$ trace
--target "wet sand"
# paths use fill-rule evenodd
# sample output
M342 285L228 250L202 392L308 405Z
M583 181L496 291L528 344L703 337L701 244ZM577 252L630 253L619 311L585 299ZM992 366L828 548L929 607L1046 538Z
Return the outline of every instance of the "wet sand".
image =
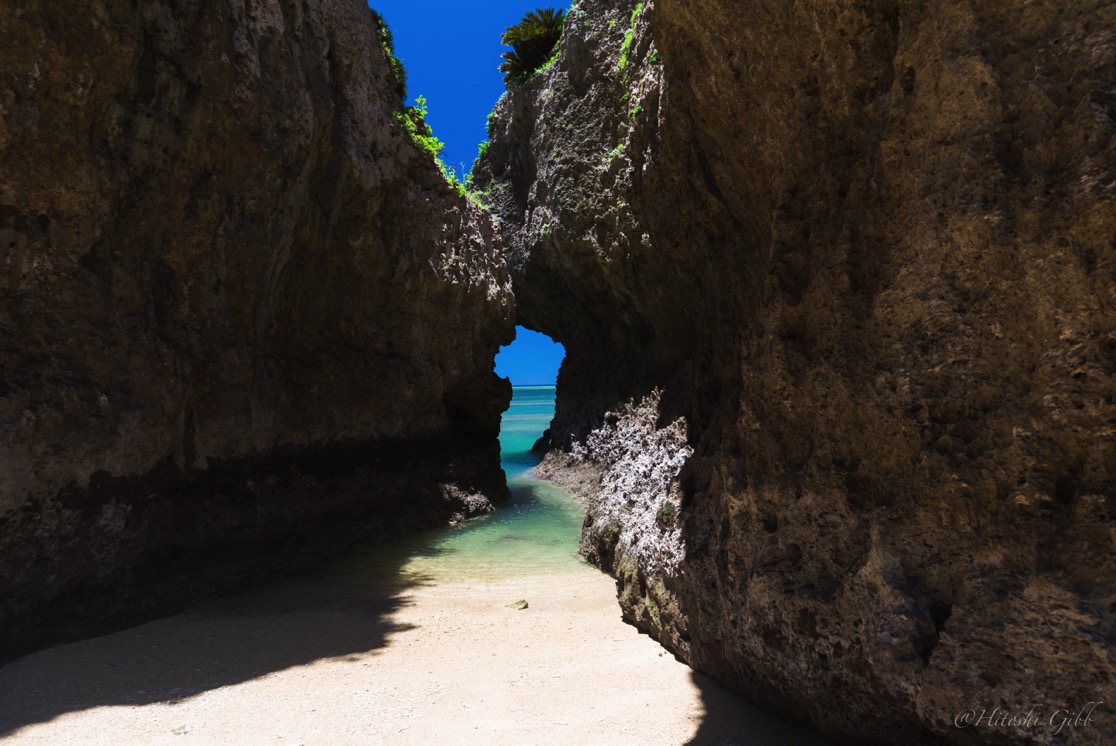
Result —
M621 621L611 579L585 565L542 576L428 584L382 567L382 580L369 585L366 568L342 569L285 581L173 617L105 636L41 651L0 668L0 739L12 744L578 744L827 744L817 735L769 718L677 661L656 643ZM526 611L506 607L521 598L529 602Z

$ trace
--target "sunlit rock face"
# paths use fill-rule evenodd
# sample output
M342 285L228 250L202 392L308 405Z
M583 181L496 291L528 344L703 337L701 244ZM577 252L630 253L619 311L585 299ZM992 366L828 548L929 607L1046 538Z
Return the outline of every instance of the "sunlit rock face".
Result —
M363 0L172 3L101 0L81 5L44 0L0 5L0 424L0 649L13 650L74 623L77 630L106 615L158 610L341 550L355 541L474 514L505 491L495 436L510 392L492 371L493 355L513 334L508 275L488 217L452 193L429 155L414 147L393 115L402 103L372 16Z
M1021 0L917 2L659 0L640 4L585 0L571 11L555 64L505 97L497 106L490 149L475 173L503 222L521 323L552 335L567 348L546 470L586 489L590 503L582 551L618 577L624 614L691 663L764 705L856 743L1116 743L1116 720L1101 713L1058 729L1059 714L1115 700L1116 496L1116 6L1108 2L1034 3ZM648 535L678 549L679 563L663 562L644 546ZM966 711L993 713L997 707L1024 722L965 722Z

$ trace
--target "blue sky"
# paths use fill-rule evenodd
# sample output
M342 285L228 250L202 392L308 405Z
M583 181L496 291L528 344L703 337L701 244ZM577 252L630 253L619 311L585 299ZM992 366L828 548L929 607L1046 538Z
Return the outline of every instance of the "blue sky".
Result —
M558 370L564 356L564 346L553 342L548 336L517 326L517 338L511 345L502 348L496 359L496 371L500 376L510 378L513 385L554 385Z
M395 51L407 70L408 105L420 94L426 98L429 111L427 119L437 137L447 144L441 158L461 176L470 170L480 143L487 138L487 116L506 87L498 68L505 48L499 39L506 28L518 22L526 12L541 7L566 8L569 2L541 3L537 0L482 0L478 2L417 2L413 0L371 0L370 5L382 15L393 32ZM515 343L502 349L495 362L498 375L511 378L513 385L553 384L565 350L544 335L519 327Z
M393 33L396 54L403 62L408 74L408 104L419 94L427 98L429 110L427 120L437 137L447 144L441 158L463 178L477 156L477 147L486 137L487 116L505 88L499 68L502 53L508 49L501 44L500 37L507 27L518 22L525 13L538 7L566 8L568 2L541 3L537 0L482 0L478 2L418 2L414 0L371 0L369 4L383 16Z

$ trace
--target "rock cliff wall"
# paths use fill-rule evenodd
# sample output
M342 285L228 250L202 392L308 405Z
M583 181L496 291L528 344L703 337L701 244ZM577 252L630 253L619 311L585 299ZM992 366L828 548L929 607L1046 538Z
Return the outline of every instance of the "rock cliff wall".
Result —
M127 611L157 610L343 549L355 540L475 514L505 492L496 435L510 392L492 371L493 355L512 336L510 283L488 219L447 187L429 155L414 147L394 115L402 103L374 19L363 0L226 0L211 3L99 0L78 10L63 1L36 0L0 6L0 382L0 650L9 651L35 642L38 633Z
M497 106L490 147L475 172L503 221L520 321L566 345L547 472L593 482L582 551L617 576L624 614L688 661L765 706L859 743L1116 743L1116 718L1101 705L1088 723L1057 729L1057 714L1116 700L1116 143L1116 5L1105 1L1035 3L1022 0L766 0L746 4L721 0L583 0L570 13L556 63L506 96ZM956 724L959 713L995 710L1039 717L1029 725Z

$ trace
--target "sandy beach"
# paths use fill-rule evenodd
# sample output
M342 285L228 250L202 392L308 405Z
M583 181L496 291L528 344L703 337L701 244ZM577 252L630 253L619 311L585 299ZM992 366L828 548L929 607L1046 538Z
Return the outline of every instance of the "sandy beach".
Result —
M822 744L821 737L765 716L675 659L655 642L621 621L611 579L584 565L558 573L477 583L349 582L343 570L284 581L166 619L102 637L41 651L0 668L0 739L13 744L543 744ZM523 598L529 608L516 611L506 605Z

